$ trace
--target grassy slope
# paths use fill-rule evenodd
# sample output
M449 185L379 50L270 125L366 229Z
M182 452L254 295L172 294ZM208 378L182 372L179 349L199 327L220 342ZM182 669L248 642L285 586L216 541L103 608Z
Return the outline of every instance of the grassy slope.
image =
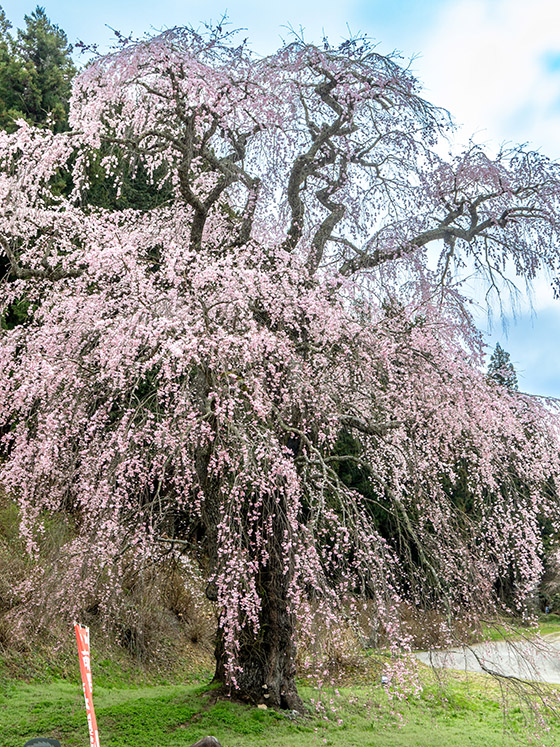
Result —
M423 674L424 688L421 697L399 705L396 713L381 687L358 685L341 690L341 698L329 692L325 701L329 707L331 697L337 710L328 717L307 716L293 721L283 714L226 701L213 702L211 689L200 681L185 685L111 685L107 678L104 687L94 681L94 697L102 747L132 747L150 745L157 747L178 747L189 745L207 734L214 734L225 747L255 747L265 744L281 747L336 745L340 747L431 747L437 743L451 747L529 744L522 712L514 706L510 711L509 732L505 732L499 693L495 685L482 677L455 675L448 680L444 699L431 673L426 669ZM40 735L58 737L63 747L88 747L87 725L79 681L57 680L45 683L5 680L0 700L0 747L21 747L27 739ZM547 744L559 744L560 725L547 738ZM318 694L308 687L302 687L301 692L307 703Z

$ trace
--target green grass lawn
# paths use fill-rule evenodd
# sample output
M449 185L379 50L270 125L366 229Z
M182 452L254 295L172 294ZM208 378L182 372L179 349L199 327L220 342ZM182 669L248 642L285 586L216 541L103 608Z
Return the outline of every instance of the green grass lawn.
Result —
M463 747L467 745L489 747L531 743L523 711L516 703L510 706L508 721L505 728L498 685L482 676L449 675L443 691L429 669L423 671L423 691L419 697L393 704L381 686L357 685L340 689L340 697L331 691L322 695L327 712L324 716L310 715L292 720L284 714L227 701L213 702L211 689L205 684L128 686L120 682L100 686L94 682L94 699L102 747L180 747L189 745L207 734L215 735L225 747L300 747L304 745L326 745L372 747ZM26 740L35 736L55 736L64 747L87 747L89 741L82 692L78 681L56 680L46 683L28 683L12 680L4 683L0 699L0 747L21 747ZM560 743L560 724L556 724L542 743L553 745ZM319 693L303 685L299 690L309 706Z
M487 623L482 626L482 634L484 639L496 641L514 639L533 636L537 634L542 636L549 635L560 635L560 615L552 613L548 615L541 615L534 626L524 626L515 621L508 623L503 623L499 621L492 623Z
M539 632L541 635L554 634L560 634L560 615L554 614L552 613L548 615L542 615L539 620L538 625Z

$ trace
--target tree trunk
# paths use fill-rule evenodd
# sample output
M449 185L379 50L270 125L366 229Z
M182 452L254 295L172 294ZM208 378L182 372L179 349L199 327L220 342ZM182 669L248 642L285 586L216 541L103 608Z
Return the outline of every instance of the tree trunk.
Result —
M260 618L260 628L255 637L251 629L242 630L239 650L238 663L243 669L235 674L236 685L232 686L227 680L222 632L218 630L218 638L215 651L216 659L216 668L214 681L222 683L233 696L252 703L262 703L272 707L294 710L301 712L305 710L295 684L296 668L295 623L293 614L287 608L287 591L288 581L276 560L271 558L270 562L260 573L260 585L262 608Z
M232 695L246 701L289 710L304 711L303 703L297 692L295 681L296 671L295 616L289 609L289 592L293 562L283 557L282 538L288 523L284 495L280 492L263 501L262 516L263 526L270 522L270 530L267 543L268 558L260 567L257 586L261 602L260 626L256 634L249 625L240 631L239 650L236 663L242 668L235 673L235 687L228 681L222 631L218 630L218 638L215 652L216 658L216 668L214 680L223 684Z
M294 614L288 610L288 594L291 572L286 573L281 544L281 539L288 522L284 496L279 493L262 502L263 525L266 517L271 519L272 529L269 538L267 563L261 567L258 580L258 586L261 602L260 627L256 635L249 626L240 631L239 652L236 663L242 669L235 674L236 686L228 681L222 629L218 629L215 652L216 666L214 681L222 684L228 693L244 701L302 712L305 710L295 684L296 666L295 626ZM221 485L208 475L210 449L197 455L197 472L200 486L205 496L202 508L202 516L205 527L206 551L210 567L218 568L220 564L218 541L218 525L220 521ZM215 580L211 576L206 591L207 598L216 602L218 595Z

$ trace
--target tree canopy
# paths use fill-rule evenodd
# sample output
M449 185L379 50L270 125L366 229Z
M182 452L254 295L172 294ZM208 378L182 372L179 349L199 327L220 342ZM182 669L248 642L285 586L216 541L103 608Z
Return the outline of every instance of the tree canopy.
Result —
M172 545L197 555L206 575L207 593L219 610L216 677L241 697L299 709L294 677L297 637L314 638L317 618L336 629L342 616L359 624L366 603L371 623L382 625L390 646L407 646L400 618L403 603L441 611L447 627L457 615L473 620L500 604L500 579L512 579L511 607L522 610L541 573L540 521L558 522L558 421L548 409L527 396L489 384L483 370L483 349L458 278L466 262L488 288L497 287L506 262L525 280L557 264L560 168L540 154L512 148L492 159L477 146L444 160L438 144L450 127L448 115L422 98L416 79L393 58L379 55L367 40L351 40L335 48L296 41L260 60L225 34L174 29L100 57L76 78L67 132L55 133L25 125L0 137L0 246L11 269L2 289L3 309L24 293L29 306L26 323L0 331L0 426L3 430L1 480L19 499L30 549L41 511L72 511L83 538L68 545L64 568L73 599L61 591L60 608L73 615L94 594L94 568L103 569L108 585L117 584L122 563L147 564ZM121 208L91 200L93 163L121 188L124 173L146 175L163 199ZM53 190L53 179L64 172L72 179L68 195ZM345 463L359 468L367 490L342 474Z

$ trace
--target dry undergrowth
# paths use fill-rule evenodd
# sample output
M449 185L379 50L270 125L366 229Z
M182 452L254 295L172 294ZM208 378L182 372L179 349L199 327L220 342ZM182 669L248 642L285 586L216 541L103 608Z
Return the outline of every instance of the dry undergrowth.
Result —
M146 674L169 674L176 670L185 671L199 670L211 664L216 623L215 610L205 598L200 587L193 584L194 569L186 562L169 557L156 566L134 569L130 566L112 587L110 597L103 588L103 578L98 583L99 596L92 592L75 617L91 628L93 652L97 660L119 661L124 670L140 666ZM19 520L16 505L0 492L0 659L5 671L11 676L30 678L41 677L49 674L63 676L75 670L75 642L71 618L61 612L60 602L66 593L70 598L74 590L63 588L60 582L60 551L74 533L71 517L59 514L48 518L36 558L29 557L19 533Z

